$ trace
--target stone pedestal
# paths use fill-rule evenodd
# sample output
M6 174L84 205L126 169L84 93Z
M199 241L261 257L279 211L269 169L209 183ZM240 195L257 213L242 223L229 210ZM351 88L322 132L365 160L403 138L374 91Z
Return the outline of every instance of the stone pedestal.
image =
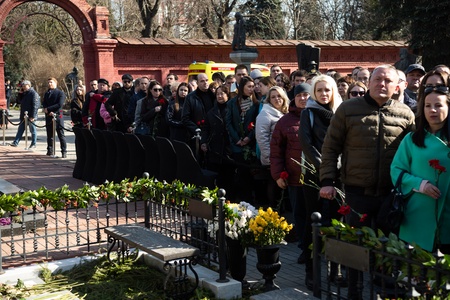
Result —
M256 52L251 52L243 50L237 50L239 51L235 51L231 52L229 56L231 60L233 60L237 65L242 64L247 66L249 74L251 71L251 63L255 61L258 57L258 53Z

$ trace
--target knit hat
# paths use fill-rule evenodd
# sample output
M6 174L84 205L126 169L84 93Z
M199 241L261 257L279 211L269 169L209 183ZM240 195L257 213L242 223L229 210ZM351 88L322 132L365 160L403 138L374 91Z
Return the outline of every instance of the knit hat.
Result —
M24 82L23 80L21 85L27 85L31 86L31 82L28 80L24 80Z
M109 82L105 79L103 78L101 78L97 80L98 83L102 83L108 85L109 87Z
M133 77L129 74L125 74L123 75L122 76L122 80L128 80L133 81Z
M300 93L310 93L311 86L307 83L302 83L298 85L297 85L294 90L294 96Z
M254 69L256 70L251 71L250 76L254 81L255 79L264 77L262 73L259 69Z

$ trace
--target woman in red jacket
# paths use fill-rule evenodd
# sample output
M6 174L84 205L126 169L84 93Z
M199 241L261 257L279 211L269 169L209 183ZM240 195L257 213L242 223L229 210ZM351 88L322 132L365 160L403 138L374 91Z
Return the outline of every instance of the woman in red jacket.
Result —
M281 118L277 123L273 132L270 144L270 159L271 165L270 169L272 177L280 188L284 189L288 189L290 202L294 217L294 224L297 235L299 239L299 248L303 249L309 245L303 245L303 239L305 227L306 219L304 198L302 186L300 182L301 176L301 169L299 165L290 158L292 158L301 163L302 150L299 139L300 117L302 111L305 107L310 94L310 85L305 83L296 86L294 90L295 99L290 104L288 113ZM298 263L303 263L305 260L303 253L298 257Z

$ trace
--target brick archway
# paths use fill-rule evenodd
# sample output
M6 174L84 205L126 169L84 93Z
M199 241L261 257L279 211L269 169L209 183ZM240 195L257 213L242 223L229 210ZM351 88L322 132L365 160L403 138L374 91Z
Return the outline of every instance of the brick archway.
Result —
M68 1L54 0L45 0L44 2L50 3L58 6L72 16L81 31L82 37L82 43L81 47L84 58L84 66L85 78L99 78L100 74L105 77L113 76L114 70L108 67L113 65L113 53L117 43L116 39L111 39L109 28L109 21L108 17L109 13L106 7L99 7L101 6L92 7L84 0L72 0ZM29 2L37 2L34 0L11 0L0 3L0 24L3 24L11 10L20 5ZM9 41L0 40L0 82L5 83L4 72L3 46ZM5 88L0 88L0 108L4 108L6 104L5 93Z

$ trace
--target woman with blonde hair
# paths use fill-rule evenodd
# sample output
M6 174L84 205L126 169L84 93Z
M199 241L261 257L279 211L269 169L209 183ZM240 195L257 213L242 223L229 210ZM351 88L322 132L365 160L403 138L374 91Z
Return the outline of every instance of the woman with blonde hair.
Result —
M330 121L338 107L342 102L335 80L331 77L326 75L315 76L312 82L311 97L306 104L306 108L302 111L300 119L300 142L304 156L306 160L304 164L313 166L317 172L314 173L306 171L304 175L304 182L309 183L304 185L303 189L305 201L306 216L310 216L314 212L319 211L322 215L322 224L329 226L332 218L339 219L337 201L332 201L320 198L318 189L311 187L312 182L320 186L319 176L318 172L321 161L321 151L324 140ZM306 222L306 229L304 233L304 249L305 257L304 261L306 268L306 274L305 283L308 289L312 289L313 284L311 250L306 247L312 243L312 233L311 222ZM337 273L337 266L332 267L330 277L331 281L335 283L343 284L342 278L341 274Z
M263 170L263 174L266 179L265 188L270 207L278 208L278 201L281 201L281 190L277 185L276 181L270 176L270 143L275 126L280 118L288 112L289 108L289 99L284 89L278 86L273 86L269 91L266 99L264 102L263 107L256 119L255 135L258 146L260 150L260 160Z
M261 151L260 161L263 166L270 166L270 144L271 136L277 122L282 116L288 112L289 108L289 102L290 102L284 89L278 86L275 86L269 89L268 95L261 110L256 119L256 131L255 129L256 140Z

